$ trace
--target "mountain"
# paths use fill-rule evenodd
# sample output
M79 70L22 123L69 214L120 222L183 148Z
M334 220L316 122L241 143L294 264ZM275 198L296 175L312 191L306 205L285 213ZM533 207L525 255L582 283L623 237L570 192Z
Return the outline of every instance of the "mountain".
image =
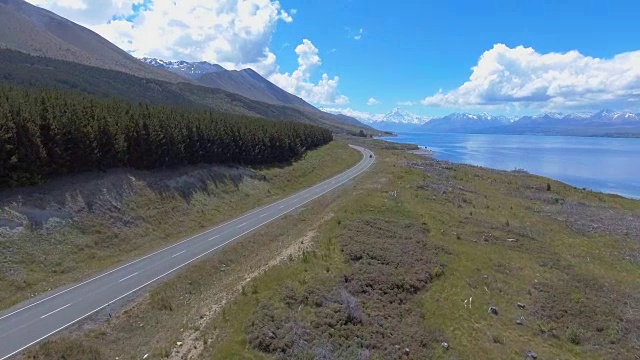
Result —
M205 62L169 61L153 58L143 58L142 61L150 65L162 68L196 81L200 84L211 87L220 89L239 94L248 98L273 104L292 106L308 109L316 109L302 99L283 90L251 69L235 70L226 70L222 66Z
M346 124L358 127L364 127L365 129L374 130L375 132L375 129L365 124L359 120L353 117L348 116L343 114L330 114L334 117L340 121Z
M554 116L549 116L545 114L534 116L524 116L519 119L508 126L494 129L489 129L489 132L495 133L516 134L566 135L593 136L625 136L636 133L640 134L640 116L627 112L617 112L609 109L605 109L595 113L573 113L565 115L561 114L554 114Z
M473 133L484 129L507 125L511 123L513 119L503 116L492 116L486 113L479 114L459 113L454 113L443 117L433 119L421 126L421 131L440 133L445 133L449 132L456 133Z
M373 118L372 122L388 123L405 124L409 124L418 125L423 124L431 120L431 118L421 116L404 111L399 108L395 108L391 111L380 118Z
M214 64L204 61L198 62L176 61L168 61L155 58L148 58L146 57L139 59L143 62L156 67L162 68L193 80L198 80L203 74L226 71L226 69L218 64Z
M426 122L430 121L430 118L421 116L404 111L399 108L395 108L390 112L386 114L379 114L357 117L357 119L363 123L368 125L377 130L389 132L404 132L419 131L419 125L423 124ZM332 112L340 116L347 116L332 108Z
M339 133L350 133L357 132L361 129L374 134L375 130L351 118L347 121L314 108L310 110L281 105L270 104L246 98L240 95L219 89L188 83L173 83L154 79L142 78L122 72L84 65L77 63L30 55L12 50L0 49L0 78L2 83L31 88L57 88L106 98L115 97L137 102L207 109L223 113L257 116L274 120L287 120L320 125Z
M0 0L0 48L14 49L34 55L76 62L91 66L120 71L142 77L157 79L172 82L186 81L183 78L166 70L151 66L140 61L135 58L92 31L44 9L32 5L22 0Z
M314 107L302 99L283 90L260 75L252 69L211 72L207 73L198 78L198 83L211 87L217 88L236 93L251 99L274 104L291 106L308 109L316 109Z
M605 109L595 113L573 113L567 114L548 112L532 116L528 115L517 118L511 118L503 116L494 116L484 113L480 114L454 113L441 118L433 119L421 127L421 131L432 132L507 134L554 135L581 136L609 136L636 137L640 136L640 115L628 112L621 112Z
M34 6L22 0L0 0L0 77L3 82L31 87L53 87L110 97L118 97L150 103L204 107L223 112L259 116L276 120L294 120L322 125L338 132L358 132L361 128L373 134L373 129L360 123L354 125L352 118L348 124L331 114L322 112L298 98L281 90L258 75L244 71L242 77L253 78L255 91L238 91L253 96L250 98L226 91L203 86L189 76L195 77L199 71L208 74L227 71L218 65L202 63L170 62L149 64L135 58L92 31L87 29L49 11ZM258 94L260 87L272 93L261 98ZM263 100L280 99L266 104Z

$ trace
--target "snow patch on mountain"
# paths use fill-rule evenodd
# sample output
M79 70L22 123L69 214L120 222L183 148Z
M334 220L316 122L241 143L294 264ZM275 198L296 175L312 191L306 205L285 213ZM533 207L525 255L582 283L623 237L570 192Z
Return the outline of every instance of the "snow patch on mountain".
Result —
M205 74L223 71L227 70L218 64L212 64L204 61L198 62L189 62L180 60L176 61L171 61L154 58L141 58L140 60L148 64L168 70L188 78L196 80Z
M431 118L411 113L404 111L399 108L395 108L390 112L381 117L373 117L371 121L374 122L402 123L407 124L413 124L418 125L423 124L431 120Z

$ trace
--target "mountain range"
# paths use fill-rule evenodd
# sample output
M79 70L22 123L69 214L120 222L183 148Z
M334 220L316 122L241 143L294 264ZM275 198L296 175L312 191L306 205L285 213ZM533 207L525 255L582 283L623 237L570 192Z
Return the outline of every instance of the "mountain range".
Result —
M420 130L425 132L458 133L524 134L537 135L565 135L588 136L635 136L632 134L640 134L640 114L612 111L614 110L605 109L598 112L590 113L574 113L566 114L546 112L533 116L512 117L500 116L492 116L486 113L479 114L457 113L451 114L441 118L433 119L422 126Z
M31 87L50 87L67 89L94 95L123 97L130 100L154 103L176 104L208 108L218 111L263 117L278 120L293 120L321 125L338 132L357 132L361 129L373 134L377 131L353 118L326 113L316 108L302 99L281 89L251 69L236 71L225 70L222 66L205 62L167 61L153 58L137 59L94 32L54 13L30 4L22 0L0 0L0 75L5 83Z
M606 109L596 112L579 112L566 114L551 112L547 112L531 116L512 117L501 115L491 115L487 113L474 114L468 113L454 113L438 118L428 118L406 112L397 108L385 115L381 114L358 118L363 122L379 130L398 132L467 133L521 134L542 135L608 136L640 137L640 114L628 112L622 112Z
M600 136L609 136L636 137L640 136L640 114L636 114L628 112L620 112L608 109L604 109L594 113L573 113L564 115L559 113L544 113L534 116L524 116L502 126L494 127L488 126L477 132L484 133L511 134L546 135Z

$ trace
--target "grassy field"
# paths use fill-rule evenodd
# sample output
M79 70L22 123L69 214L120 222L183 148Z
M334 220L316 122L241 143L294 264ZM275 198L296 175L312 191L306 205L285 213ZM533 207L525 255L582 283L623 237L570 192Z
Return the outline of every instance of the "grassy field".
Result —
M615 196L594 193L521 172L505 172L443 162L409 153L405 147L374 141L348 139L375 150L377 157L375 167L354 181L349 187L312 203L303 210L279 220L153 289L150 295L113 319L79 335L67 335L45 343L28 354L30 358L101 359L157 358L248 359L290 358L295 359L525 359L534 354L540 359L638 359L640 343L640 202Z
M355 165L361 157L358 152L339 142L334 142L324 147L307 153L303 159L292 164L252 170L217 170L212 176L199 179L197 186L171 186L195 180L192 173L202 173L209 170L200 168L182 173L166 171L162 174L135 172L100 175L102 188L94 189L96 183L76 176L74 185L60 194L64 208L82 208L72 222L52 228L34 226L17 234L0 234L0 253L5 255L0 260L0 310L34 295L79 280L128 259L134 258L161 246L169 244L257 207L309 186ZM32 198L44 208L51 204L43 204L48 192L46 188L24 198ZM90 192L87 188L101 196L89 206L87 198L76 194ZM64 183L66 179L59 179L58 183Z

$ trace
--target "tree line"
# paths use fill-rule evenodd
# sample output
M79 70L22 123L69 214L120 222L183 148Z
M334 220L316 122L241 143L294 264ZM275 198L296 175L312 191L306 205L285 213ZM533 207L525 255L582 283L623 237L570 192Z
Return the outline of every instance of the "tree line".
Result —
M129 102L118 99L102 99L61 90L40 89L32 90L0 85L0 187L11 187L37 184L56 176L117 167L128 167L138 169L153 169L203 163L258 165L288 162L297 159L308 150L329 143L333 139L331 131L318 126L293 122L277 122L246 116L217 113L209 110L182 108Z

